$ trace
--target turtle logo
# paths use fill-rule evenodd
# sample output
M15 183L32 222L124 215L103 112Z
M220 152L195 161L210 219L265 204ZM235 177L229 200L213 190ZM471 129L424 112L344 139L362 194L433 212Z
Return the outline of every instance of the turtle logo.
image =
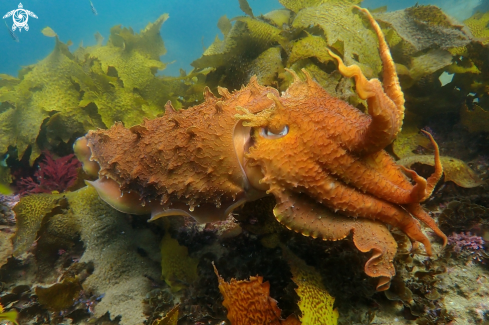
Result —
M12 16L13 20L12 31L14 31L18 28L20 33L22 29L23 27L27 32L29 29L29 27L27 23L28 21L28 17L30 16L37 19L38 18L33 12L23 9L23 7L22 3L19 3L18 8L9 12L5 15L4 14L3 19L7 18L11 16Z

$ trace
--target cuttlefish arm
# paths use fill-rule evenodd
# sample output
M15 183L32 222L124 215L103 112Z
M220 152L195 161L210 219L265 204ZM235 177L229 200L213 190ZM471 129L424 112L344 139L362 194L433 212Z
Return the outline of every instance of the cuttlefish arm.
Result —
M340 240L351 234L355 246L362 252L371 252L371 256L365 265L365 273L371 277L379 277L377 288L378 291L383 291L388 289L390 285L390 280L395 274L393 259L397 251L397 244L386 226L379 222L361 218L351 218L339 215L312 200L307 196L287 191L273 192L278 202L273 211L276 219L290 229L307 236L333 241Z
M371 121L364 132L360 132L358 137L352 139L351 143L346 144L351 151L361 155L366 155L380 150L384 148L394 140L401 129L404 116L404 96L400 86L398 77L395 69L395 65L381 29L368 10L355 6L359 10L365 14L376 34L379 42L379 51L383 66L383 85L377 78L368 81L358 65L345 66L341 58L329 50L328 51L331 56L337 60L339 72L344 76L355 78L356 84L356 91L360 98L367 100L368 108L368 112L371 118Z
M268 192L275 194L284 189L288 189L298 193L302 192L320 204L335 211L339 211L344 215L380 221L399 228L414 242L422 242L428 255L432 254L430 240L423 234L417 221L401 207L354 188L337 178L319 164L311 149L318 145L312 141L317 135L309 120L299 117L302 112L300 108L290 109L280 108L273 113L263 112L257 114L246 114L239 116L246 124L255 128L254 143L247 156L255 164L261 166L263 177L259 182L269 185ZM328 154L334 157L338 157L338 152L325 150L323 154ZM291 228L302 231L300 227L295 229L291 223ZM276 108L280 104L276 102Z

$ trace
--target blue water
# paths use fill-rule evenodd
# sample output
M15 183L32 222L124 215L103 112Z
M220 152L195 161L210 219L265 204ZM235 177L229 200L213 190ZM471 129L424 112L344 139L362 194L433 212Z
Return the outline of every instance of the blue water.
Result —
M76 49L81 41L86 45L95 45L93 34L98 31L107 39L112 26L120 24L131 27L137 32L164 13L169 13L170 19L165 22L161 31L168 53L161 58L163 62L174 62L162 73L166 75L177 75L180 68L191 70L190 63L202 54L203 48L210 45L219 31L216 25L219 18L225 14L230 18L244 14L239 8L238 0L149 0L143 1L123 0L92 0L98 12L97 17L92 13L89 0L27 0L22 2L24 9L34 12L39 18L28 17L29 31L16 32L21 42L13 42L3 22L0 28L0 73L16 75L20 67L35 63L50 53L53 48L54 40L42 35L40 31L47 26L51 27L59 36L63 42L73 40L72 51ZM405 0L401 1L367 0L361 5L372 8L387 4L390 10L402 9L415 3L425 4L430 3L439 5L452 15L461 20L470 16L476 7L487 6L489 0L445 0L425 1ZM280 8L279 0L248 0L256 15ZM0 17L18 7L19 0L1 0L0 5ZM6 18L8 25L12 26L12 18Z

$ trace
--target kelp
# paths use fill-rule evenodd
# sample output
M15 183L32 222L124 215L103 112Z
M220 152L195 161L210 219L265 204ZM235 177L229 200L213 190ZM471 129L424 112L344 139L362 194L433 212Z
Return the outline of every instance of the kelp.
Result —
M261 16L260 18L272 25L279 28L286 29L288 28L291 20L292 14L292 12L286 9L277 9L279 10L274 10L266 14Z
M474 36L474 37L479 38L482 44L485 45L489 44L489 26L488 28L489 20L489 11L484 13L477 12L472 16L464 21L464 23L470 30Z
M329 55L327 46L328 46L327 42L325 41L323 37L309 34L307 36L294 42L290 53L288 57L287 64L289 66L300 60L306 59L311 57L315 58L320 62L325 64L330 61L333 61L333 58Z
M440 8L431 5L423 6L418 5L406 9L392 12L378 13L374 14L374 17L396 33L392 34L387 33L387 40L392 49L393 53L410 56L418 52L430 49L441 49L446 50L467 45L471 40L471 35L463 27L444 13ZM396 42L398 44L391 44L390 39L400 37Z
M177 325L179 314L179 306L177 305L172 309L161 319L160 319L153 321L152 325Z
M357 34L350 31L355 27L371 37L375 45L376 40L370 30L364 27L362 18L350 8L353 2L343 1L309 1L311 2L283 3L287 9L276 10L258 17L236 17L230 21L224 16L219 19L218 26L224 36L223 40L216 38L213 44L206 49L201 58L195 60L192 64L197 70L209 67L216 69L207 75L206 83L212 90L218 86L224 86L231 89L236 89L248 82L252 75L257 75L261 84L274 86L282 90L286 89L291 80L289 76L283 73L283 68L291 68L299 72L304 65L300 62L310 59L315 59L324 64L332 60L325 47L332 44L339 52L344 53L346 48L347 55L360 59L359 63L369 76L380 71L380 61L376 48L368 45ZM321 74L328 74L332 71L325 72L323 67L313 68L319 63L310 61L311 68ZM341 15L347 15L343 27L334 23ZM334 20L330 11L339 15ZM373 67L369 67L369 60L374 62ZM314 16L315 11L319 11L318 16ZM298 11L297 16L293 11ZM364 55L369 58L364 60ZM322 78L327 80L327 75ZM331 89L336 85L330 85ZM231 22L235 23L230 27ZM316 25L320 27L310 27Z
M324 33L327 43L343 55L343 60L346 65L356 64L360 66L366 76L370 78L377 76L381 69L381 65L380 58L377 51L377 46L372 44L378 44L374 32L365 26L361 15L353 9L351 1L341 0L330 0L316 6L309 7L299 10L291 26L300 29L305 29L311 26L318 26Z
M332 325L338 324L338 319L339 315L338 310L333 308L335 299L329 294L322 283L322 278L318 271L304 262L288 250L284 250L284 255L290 266L293 277L292 279L297 286L296 291L300 298L298 305L302 313L300 320L302 325L313 325L317 324Z
M340 85L342 77L328 77L335 69L334 62L327 52L327 48L332 49L340 54L347 65L358 64L368 78L378 77L381 70L381 66L376 44L377 40L363 17L353 6L360 2L352 0L308 0L296 1L280 0L286 9L277 10L261 16L236 17L230 20L226 17L222 17L217 24L224 36L222 40L218 37L199 59L191 64L197 69L208 67L215 69L207 75L205 82L212 90L219 86L224 86L230 89L238 89L242 84L246 84L253 74L268 76L260 79L264 84L273 86L283 91L290 85L290 76L280 72L281 68L276 69L281 58L282 66L299 72L301 68L306 68L324 85L328 85L328 90L340 87L351 94L340 97L355 105L364 104L354 93L343 88L345 84ZM397 65L403 90L426 81L425 78L436 78L445 70L460 73L473 73L479 71L478 67L469 63L459 64L464 58L459 58L460 52L473 40L470 31L461 24L456 22L435 6L415 6L404 10L388 13L383 10L375 11L376 18L381 23ZM276 55L270 56L269 53L280 53L280 57ZM353 84L347 85L352 90Z
M470 133L485 132L489 132L489 111L484 109L478 105L474 104L471 111L465 104L461 109L460 114L462 124L467 127L467 128Z
M426 53L410 58L409 69L406 73L400 72L399 74L403 81L402 85L404 88L408 88L414 84L415 82L428 75L430 75L452 64L452 55L449 51L445 50L437 49L431 49ZM409 79L405 78L408 77Z
M403 88L407 89L423 78L451 65L453 58L458 53L454 49L462 49L473 39L468 29L445 14L440 8L430 5L425 6L417 5L403 10L391 12L378 12L373 15L383 27L386 38L396 63L404 65L409 72L405 70L398 71L400 75Z
M274 26L261 19L249 17L237 17L233 19L234 24L229 30L229 25L223 16L218 22L224 37L221 41L217 35L215 40L204 52L202 57L192 62L191 65L198 69L212 68L216 69L215 73L211 73L205 81L211 88L216 88L218 84L221 86L227 86L233 89L239 88L244 83L254 74L258 73L265 75L270 74L266 71L261 72L260 68L268 67L260 65L262 61L258 58L262 53L265 58L268 54L264 52L280 43L284 43L285 39L281 34L281 29ZM275 55L272 61L277 62ZM253 60L257 60L253 66Z
M82 289L82 287L79 280L75 278L64 278L63 281L46 286L38 286L34 289L40 303L41 304L50 310L59 312L68 308L71 307L76 300L79 296Z
M189 286L198 280L197 268L198 260L188 256L188 248L180 245L177 240L172 238L168 231L167 231L160 244L161 254L161 258L162 278L171 288L173 292L177 292Z
M6 312L5 313L4 308L1 303L0 306L0 320L6 320L16 325L19 325L18 321L17 323L17 318L18 314L17 311L13 310Z
M91 264L93 268L89 275L80 285L84 291L103 296L92 312L95 317L100 317L109 312L112 317L123 316L119 324L140 324L146 319L143 300L151 288L147 278L158 279L161 272L158 266L159 258L158 242L155 235L148 229L137 230L132 228L123 214L115 210L102 201L94 188L85 187L77 191L60 194L36 194L23 197L15 208L18 229L14 243L19 254L31 247L38 240L32 250L38 261L50 251L54 247L56 253L61 248L65 248L70 241L74 244L79 239L84 245L84 252L78 262ZM50 290L69 297L60 302L47 293L44 297L43 304L50 309L55 310L63 308L73 301L70 297L75 297L79 287L74 276L69 276L66 280L51 286L43 286L45 290ZM139 251L143 251L147 254L142 256ZM61 205L59 199L63 200Z
M415 126L411 124L413 123L409 123L404 126L393 143L392 149L394 153L398 158L402 158L411 156L415 153L413 151L419 146L426 148L430 148L431 144L429 140L426 136L421 135L420 130Z
M6 153L9 147L17 148L20 159L27 153L32 164L44 148L54 149L62 142L67 143L91 129L111 127L116 121L121 121L127 126L138 124L145 118L153 118L164 112L164 105L169 99L177 109L189 104L180 98L192 97L193 103L202 99L201 90L204 86L194 88L194 84L200 80L196 75L168 78L156 76L157 71L165 69L166 65L160 61L160 56L167 53L159 32L168 15L164 14L139 33L135 33L131 28L113 27L107 44L103 45L103 38L96 33L97 45L85 48L82 46L73 53L67 48L72 42L62 43L54 30L46 26L42 33L55 39L55 47L52 53L36 64L26 67L19 72L19 78L0 74L0 153ZM204 76L209 71L203 71Z
M279 0L279 1L283 6L296 13L305 8L317 6L321 4L330 2L334 2L335 1L327 0ZM358 0L345 0L344 2L349 4L352 5L356 5L360 3L362 1Z
M240 9L246 14L251 17L253 18L254 17L252 9L249 5L247 0L239 0Z
M89 53L89 57L99 61L103 72L108 75L110 69L116 69L110 73L118 76L126 90L132 92L134 88L142 89L155 78L154 72L158 70L162 70L166 67L158 58L167 53L163 41L159 35L162 24L169 18L168 14L164 14L157 19L154 23L150 23L140 34L135 34L131 28L123 28L120 26L113 27L107 45L98 47Z

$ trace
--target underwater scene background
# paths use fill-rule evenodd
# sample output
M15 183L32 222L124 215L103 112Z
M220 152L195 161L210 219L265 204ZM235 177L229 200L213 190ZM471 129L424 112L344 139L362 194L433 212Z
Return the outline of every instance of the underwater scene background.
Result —
M7 30L3 30L0 45L3 49L0 72L15 75L21 66L32 64L46 56L52 50L51 42L40 34L41 29L48 26L57 31L61 39L72 40L75 48L81 41L87 46L96 44L93 34L98 32L107 38L109 29L116 25L130 26L136 31L143 29L148 22L153 21L162 13L169 13L171 18L162 28L162 34L167 48L171 49L165 57L164 62L175 62L166 68L165 75L177 75L180 68L188 70L191 62L202 53L202 48L210 45L219 31L215 23L223 14L231 18L241 14L238 1L219 1L215 0L201 1L145 1L143 5L135 2L105 1L94 4L99 16L93 15L89 1L80 1L70 2L49 0L41 1L24 2L25 7L40 17L37 21L31 17L30 32L19 34L20 43L12 42ZM461 21L471 16L476 10L485 11L489 10L487 2L479 0L421 1L397 1L370 0L362 2L364 7L373 8L387 5L389 10L399 10L418 3L438 5L449 14ZM254 0L249 2L257 14L264 14L280 7L276 0ZM18 7L18 2L10 0L0 2L0 11L2 15ZM10 27L11 21L7 21Z
M350 0L106 1L5 1L0 2L0 12L4 21L0 34L0 324L9 324L417 324L489 324L489 0L410 1Z

